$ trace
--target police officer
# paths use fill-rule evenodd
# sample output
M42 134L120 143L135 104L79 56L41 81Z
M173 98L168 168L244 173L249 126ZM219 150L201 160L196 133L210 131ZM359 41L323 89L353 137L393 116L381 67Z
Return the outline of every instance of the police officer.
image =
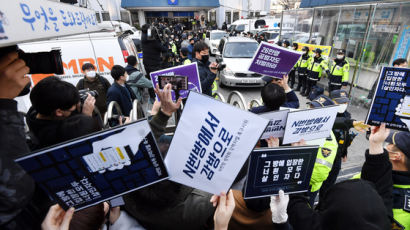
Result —
M393 216L395 221L398 222L396 225L401 225L405 229L410 229L410 133L405 131L399 132L395 132L391 131L391 132L386 140L387 143L389 143L385 148L389 153L390 162L392 163L393 188Z
M296 73L299 67L300 62L298 61L289 73L289 79L290 87L292 90L295 84ZM298 48L298 43L293 43L292 48L292 50L297 50Z
M357 134L349 130L353 128L360 132L364 132L371 127L365 124L364 125L364 121L357 121L351 118L351 114L346 110L349 101L348 94L345 90L341 89L342 90L335 90L331 92L330 96L335 105L339 105L338 113L334 124L332 130L337 140L338 144L338 149L336 157L331 170L328 177L320 189L319 196L321 200L325 195L328 189L335 183L340 170L342 161L345 162L347 158L347 152L348 148L351 144L354 138Z
M179 65L183 65L190 64L191 62L190 58L189 60L188 57L188 48L184 47L185 48L181 48L180 53L180 60Z
M325 59L321 56L322 50L318 48L314 51L314 56L310 60L308 67L308 71L309 71L307 79L307 86L306 91L301 93L302 96L309 96L313 86L316 86L317 83L320 79L323 70L327 71L328 69L327 63Z
M342 86L347 86L349 78L349 73L350 65L348 61L345 57L345 49L341 49L337 51L337 56L335 60L334 58L332 65L330 69L327 73L330 77L329 82L329 93L335 90L341 89Z
M303 54L296 65L298 66L297 71L298 80L298 84L296 90L297 91L305 92L307 83L308 64L309 64L311 58L309 54L309 48L305 46L302 49Z
M318 151L316 160L312 174L310 184L310 192L308 193L310 198L309 203L313 207L314 202L318 192L321 187L323 183L327 178L333 166L333 164L336 158L338 148L338 144L335 136L332 131L330 137L326 138L325 143L320 147ZM320 95L320 96L313 100L310 104L310 108L320 108L328 106L334 105L333 101L328 97L324 95Z

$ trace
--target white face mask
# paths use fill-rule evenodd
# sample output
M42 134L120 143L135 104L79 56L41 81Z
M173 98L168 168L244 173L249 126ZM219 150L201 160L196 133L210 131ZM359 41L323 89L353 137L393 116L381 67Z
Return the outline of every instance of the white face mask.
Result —
M86 74L86 76L90 78L94 78L96 76L96 72L94 71L88 71Z
M338 109L338 113L344 113L347 109L348 104L340 104Z
M337 59L343 59L344 57L344 55L337 55Z

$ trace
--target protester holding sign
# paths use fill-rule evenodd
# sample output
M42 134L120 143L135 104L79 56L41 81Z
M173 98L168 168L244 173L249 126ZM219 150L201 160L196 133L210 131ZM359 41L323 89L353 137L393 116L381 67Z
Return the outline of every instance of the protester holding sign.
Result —
M335 136L333 132L331 132L329 137L327 137L325 142L319 149L317 156L310 183L311 187L309 195L310 197L310 205L313 206L317 194L323 183L327 178L333 166L333 164L336 158L338 148L338 144ZM323 95L317 98L310 103L311 108L319 108L334 105L331 99Z
M213 225L212 217L214 216L215 209L210 202L212 194L167 180L166 180L144 188L124 196L125 204L125 210L139 222L148 229L167 229L171 228L186 229L206 229ZM150 121L151 129L158 142L160 136L165 133L165 128L172 114L180 107L182 101L180 98L177 102L173 102L171 92L172 84L167 84L162 91L157 84L155 91L161 102L161 106L159 111ZM160 143L159 147L162 151L163 158L167 154L169 145Z
M391 211L388 211L392 204L391 200L392 194L392 176L391 165L388 160L388 155L387 151L383 150L383 143L389 134L389 130L383 125L380 127L372 127L372 133L370 139L370 146L366 153L366 159L362 171L362 176L363 180L358 179L341 182L333 186L325 195L324 199L319 201L319 209L316 211L309 206L306 197L298 195L291 195L287 206L288 222L295 230L332 229L372 229L379 230L391 229L390 217L392 217Z
M262 79L268 83L261 89L261 95L264 105L257 107L252 108L250 111L257 114L267 112L278 110L280 107L295 108L299 108L299 100L297 96L293 90L289 87L288 82L288 76L284 74L283 79L280 79L266 76Z
M339 106L339 110L334 124L332 130L337 140L338 144L338 148L336 157L331 170L327 179L324 181L319 193L319 197L322 198L325 194L328 189L335 183L340 170L342 161L345 162L347 159L348 148L357 134L353 132L349 132L351 128L355 128L355 130L360 132L364 132L368 130L370 126L364 124L364 121L357 121L351 118L351 114L346 110L349 102L348 93L344 90L333 90L330 95L334 103Z

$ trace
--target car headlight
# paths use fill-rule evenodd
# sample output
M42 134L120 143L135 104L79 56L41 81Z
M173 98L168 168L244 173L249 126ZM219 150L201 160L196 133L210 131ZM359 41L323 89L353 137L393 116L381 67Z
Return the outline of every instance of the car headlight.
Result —
M234 76L234 74L232 70L227 67L224 69L224 75Z

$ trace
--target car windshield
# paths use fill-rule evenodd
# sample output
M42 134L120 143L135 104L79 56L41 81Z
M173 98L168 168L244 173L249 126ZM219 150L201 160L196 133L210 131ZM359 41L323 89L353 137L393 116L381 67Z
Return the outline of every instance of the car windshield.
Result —
M271 39L275 39L279 34L280 33L266 33L266 39L271 40Z
M222 39L225 35L228 35L225 33L211 33L211 40L218 40Z
M227 58L252 58L256 51L258 47L258 43L252 42L234 42L230 43L227 43L224 52L224 57Z

